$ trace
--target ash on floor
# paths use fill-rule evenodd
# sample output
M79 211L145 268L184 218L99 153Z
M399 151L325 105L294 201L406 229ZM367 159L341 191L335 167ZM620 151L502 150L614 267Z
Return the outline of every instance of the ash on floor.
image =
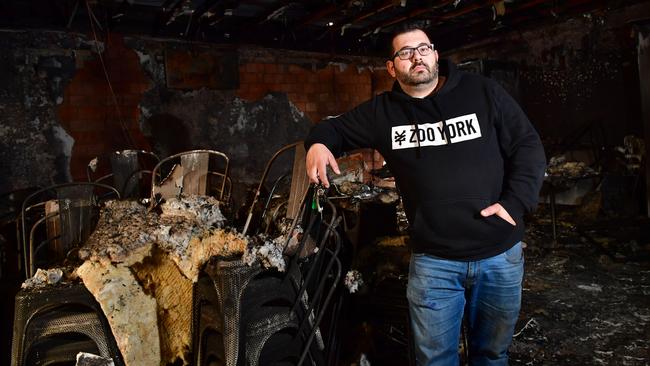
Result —
M569 209L560 213L557 225L558 237L556 244L552 239L552 228L546 215L533 218L526 235L526 269L521 313L510 352L510 365L650 365L650 224L650 220L643 218L622 219L614 218L586 221Z

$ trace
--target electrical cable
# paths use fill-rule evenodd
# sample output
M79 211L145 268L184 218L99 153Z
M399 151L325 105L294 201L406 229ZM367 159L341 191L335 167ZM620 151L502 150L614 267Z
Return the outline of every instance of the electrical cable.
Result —
M89 16L89 21L95 42L95 49L99 57L102 68L111 93L112 98L116 111L119 124L120 124L121 130L126 141L127 145L126 147L131 149L135 148L135 144L133 139L127 128L122 116L121 110L109 76L106 67L102 54L99 50L98 46L99 44L93 21L98 22L87 0L85 2L86 6Z

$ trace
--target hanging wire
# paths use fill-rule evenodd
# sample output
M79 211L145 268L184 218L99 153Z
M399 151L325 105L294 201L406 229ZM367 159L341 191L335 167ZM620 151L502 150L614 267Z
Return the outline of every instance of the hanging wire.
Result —
M123 119L120 107L109 76L107 70L102 54L97 47L99 43L94 23L97 22L98 27L101 27L90 6L87 0L85 2L89 17L89 21L95 42L95 49L99 57L105 77L109 87L117 115L118 121L120 125L120 129L127 144L127 148L135 148L135 143Z

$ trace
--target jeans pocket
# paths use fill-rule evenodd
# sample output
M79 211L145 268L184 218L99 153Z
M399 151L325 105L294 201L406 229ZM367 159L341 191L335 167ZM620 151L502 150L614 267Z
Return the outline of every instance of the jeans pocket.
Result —
M522 246L521 242L519 242L509 249L504 253L505 258L509 263L514 264L519 264L524 261L524 255Z

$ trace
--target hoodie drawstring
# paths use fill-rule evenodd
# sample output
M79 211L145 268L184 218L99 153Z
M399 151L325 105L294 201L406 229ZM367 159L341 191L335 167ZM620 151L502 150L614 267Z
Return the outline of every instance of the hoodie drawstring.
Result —
M416 117L416 113L415 108L413 103L408 103L409 107L407 110L410 117L415 128L416 144L416 158L420 158L422 153L421 148L419 131L420 131L418 119ZM445 118L443 113L441 109L434 98L427 98L431 100L432 104L440 116L442 124L442 131L447 145L451 144L451 140L448 126Z
M412 121L415 126L415 130L416 142L417 145L416 150L416 158L420 158L421 156L421 151L419 130L419 125L418 121L416 117L415 109L413 103L408 103L410 108L408 109Z
M448 146L451 142L450 135L447 123L443 113L441 109L434 98L430 98L432 104L439 114L440 114L442 122L442 128L446 143Z

